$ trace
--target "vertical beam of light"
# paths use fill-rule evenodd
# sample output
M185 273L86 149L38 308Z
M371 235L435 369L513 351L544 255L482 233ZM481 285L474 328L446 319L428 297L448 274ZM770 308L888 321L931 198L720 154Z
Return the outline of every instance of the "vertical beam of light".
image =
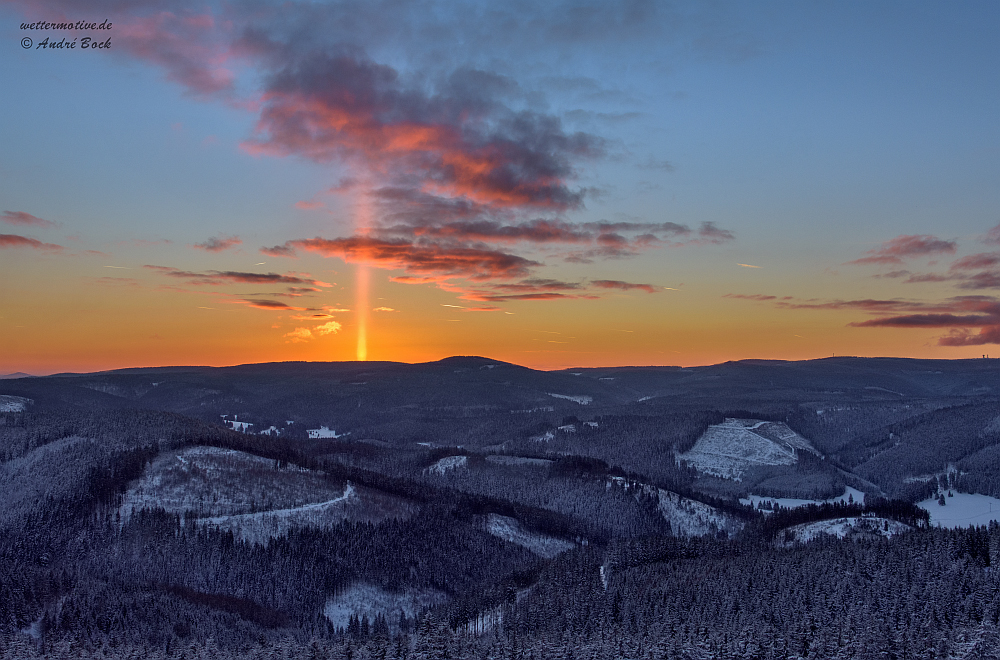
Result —
M368 352L367 345L367 334L370 304L369 303L369 265L364 261L360 261L356 267L355 280L356 298L355 302L357 330L357 337L356 360L361 361L366 361ZM358 196L355 218L355 229L357 234L363 236L367 235L371 226L371 201L367 185Z
M361 263L356 266L355 280L356 294L357 338L356 360L361 361L367 361L367 335L369 296L368 290L369 278L369 268L367 264Z

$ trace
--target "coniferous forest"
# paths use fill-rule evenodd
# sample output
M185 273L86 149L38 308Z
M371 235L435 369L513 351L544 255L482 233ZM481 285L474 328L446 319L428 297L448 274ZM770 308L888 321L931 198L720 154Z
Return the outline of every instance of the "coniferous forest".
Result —
M999 478L1000 400L983 394L983 384L1000 380L991 360L944 362L842 358L801 363L732 363L695 369L630 368L540 372L482 358L453 358L429 364L313 363L135 371L0 380L0 657L11 658L861 658L1000 658L1000 525L960 523L967 502L991 503Z

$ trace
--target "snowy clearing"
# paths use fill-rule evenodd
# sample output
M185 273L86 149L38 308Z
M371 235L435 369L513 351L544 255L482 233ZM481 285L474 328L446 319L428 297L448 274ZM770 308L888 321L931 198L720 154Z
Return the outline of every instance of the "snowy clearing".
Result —
M825 500L813 500L789 498L777 498L760 496L751 494L746 498L742 498L739 500L741 504L754 506L756 508L761 503L772 508L777 504L784 508L795 508L812 504L817 504L845 502L852 501L856 503L863 504L865 500L865 493L848 486L845 490L844 494L836 498ZM762 511L769 512L766 508Z
M27 406L33 403L33 400L22 397L10 395L0 395L0 412L22 412L26 410Z
M794 465L797 461L797 451L806 451L819 455L807 440L793 431L785 423L747 419L727 418L723 424L710 426L689 451L677 456L703 473L739 481L747 469L756 466Z
M698 501L685 498L676 493L658 488L658 509L663 516L670 524L672 535L682 537L694 537L706 535L714 535L723 530L730 536L742 529L743 524L733 517L725 515L713 507Z
M521 546L542 557L548 559L575 547L573 543L557 538L528 530L516 519L496 514L489 514L486 521L485 530L491 534L514 544Z
M816 539L824 535L830 535L840 539L857 540L881 537L890 538L894 535L910 531L911 527L905 524L890 519L878 517L849 517L837 519L819 521L793 526L779 533L779 542L783 545L789 545L795 543L805 543Z
M942 507L935 498L927 499L916 505L929 512L931 517L930 524L950 529L961 527L987 525L992 521L1000 521L1000 500L986 495L953 492L953 497L945 497L946 504Z
M197 520L197 524L210 526L226 531L232 531L234 536L243 540L258 543L266 543L267 539L285 536L291 528L308 526L321 527L337 523L345 517L345 504L355 493L354 487L348 483L342 495L327 501L289 508L233 515L202 518Z
M374 585L363 583L355 583L339 594L327 600L323 612L327 619L336 627L347 628L351 615L366 616L372 622L379 613L385 616L392 632L397 632L401 612L410 618L428 608L448 602L449 598L445 593L430 589L407 589L401 592L391 592Z
M456 455L457 456L449 456L441 459L431 466L425 469L428 474L435 474L440 476L444 476L448 470L467 469L468 457Z
M134 510L160 508L172 513L210 517L236 515L264 510L289 508L330 500L342 494L345 484L330 481L320 473L289 465L279 467L276 461L239 451L203 446L176 452L165 452L154 459L141 478L132 483L125 495L121 509L122 518L126 520Z
M562 399L573 401L581 405L589 405L594 399L588 395L567 395L552 393L547 393L549 396Z
M620 477L610 477L607 483L608 488L614 485L621 487L628 491L634 491L636 495L657 496L657 506L660 513L670 525L671 533L679 537L694 537L706 535L715 535L722 531L729 535L734 534L742 529L743 523L734 517L726 515L713 507L704 503L684 497L677 493Z

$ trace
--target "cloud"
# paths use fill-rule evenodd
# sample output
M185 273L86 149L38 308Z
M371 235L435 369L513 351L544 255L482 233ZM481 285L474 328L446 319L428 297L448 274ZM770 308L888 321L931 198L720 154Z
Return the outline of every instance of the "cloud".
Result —
M763 268L760 266L743 263L737 263L737 265L741 267L754 269L758 269Z
M294 204L294 207L301 210L314 210L320 208L324 206L322 202L314 201L299 201Z
M985 235L980 238L981 242L988 244L1000 245L1000 223L998 225L989 230Z
M205 98L211 97L230 98L234 95L235 74L227 65L233 54L226 39L226 34L229 23L217 20L214 15L185 12L159 11L150 15L122 17L114 23L115 42L132 56L156 64L165 70L167 79L179 83L195 96Z
M992 253L980 253L964 257L957 260L950 266L950 270L968 270L984 268L988 268L1000 264L1000 253L994 252Z
M957 243L953 241L946 241L931 235L900 235L865 253L869 256L848 262L850 264L860 265L871 264L902 264L904 258L919 256L932 256L955 253Z
M31 238L10 234L0 234L0 248L27 248L46 251L56 252L64 250L64 246L42 242Z
M197 243L192 246L210 252L217 253L241 245L242 241L235 235L230 237L212 237L202 243Z
M282 257L295 258L296 254L294 250L287 246L275 246L270 248L266 247L260 248L260 252L266 255L276 257Z
M937 343L942 346L963 346L1000 343L1000 298L983 295L954 296L941 301L929 302L896 299L892 300L867 299L820 301L797 301L790 297L777 298L777 296L729 294L725 297L753 299L763 302L774 301L775 306L790 309L836 310L855 310L880 315L867 320L850 322L847 326L858 328L916 328L930 329L949 328L949 333L938 338ZM980 329L977 334L970 331L976 328Z
M765 301L776 300L778 296L759 294L725 294L721 297L727 298L740 299L759 301Z
M607 289L632 290L634 289L646 291L648 293L653 293L659 290L655 286L648 284L639 284L616 280L594 280L591 285L601 288Z
M301 327L293 330L283 335L289 342L304 342L313 338L311 330L307 328Z
M714 244L718 244L730 241L735 240L735 234L731 231L722 229L718 227L712 222L704 222L700 225L698 233L702 242L706 242Z
M321 336L336 333L342 328L341 324L335 321L331 321L313 328L313 332Z
M573 161L601 156L604 141L590 134L565 132L558 117L507 107L502 100L514 81L484 70L456 70L432 91L407 83L394 68L374 62L356 51L338 52L315 52L288 60L269 78L255 136L243 144L247 151L281 156L296 155L319 162L356 161L377 176L401 183L408 182L413 189L449 198L463 198L496 207L525 206L561 210L580 207L584 193L570 189L566 182L574 173Z
M383 306L382 306L373 309L372 311L379 312L396 312L399 311L392 308Z
M21 225L30 225L48 228L56 227L56 223L40 218L28 213L18 211L14 212L10 211L4 211L0 216L0 220L10 224Z
M330 321L326 323L315 327L311 329L302 327L296 328L283 336L291 342L303 342L308 341L317 336L323 336L336 333L342 328L341 324L335 321Z
M944 346L950 346L954 347L993 344L1000 344L1000 324L982 328L978 334L973 334L966 330L954 330L949 334L938 339L938 344Z
M242 302L254 308L272 311L309 311L308 308L294 307L281 302L267 299L243 299Z
M510 279L526 275L530 268L542 264L515 255L497 250L461 247L451 247L434 244L423 246L405 240L391 241L362 236L354 236L346 238L328 239L319 238L289 241L286 246L319 253L328 257L338 257L349 263L367 263L388 269L399 269L416 276L459 277L474 280Z
M232 271L210 271L202 272L184 271L170 267L146 265L145 268L156 271L166 276L188 280L188 284L197 285L254 284L286 284L328 288L333 286L328 283L296 275L282 275L275 273L255 273Z
M610 142L563 120L566 114L549 109L541 89L561 88L582 99L623 100L626 94L576 74L540 84L539 73L523 73L530 84L490 68L507 59L496 54L563 53L563 45L632 44L639 38L658 41L672 33L681 17L650 2L618 2L534 7L530 17L518 8L454 8L446 3L226 3L204 6L154 0L126 3L108 0L117 13L116 32L126 55L157 66L192 95L229 104L255 114L254 132L241 146L250 153L345 165L351 174L323 192L358 191L374 203L369 225L356 236L291 241L259 250L268 256L295 257L298 249L406 272L397 281L435 283L465 278L490 295L594 297L569 291L494 292L479 285L527 278L541 265L528 250L544 245L548 256L578 263L631 257L656 248L720 244L735 239L734 233L708 222L693 230L678 223L572 223L565 217L598 193L578 184L588 163L606 157ZM215 271L197 274L167 273L199 285L245 281ZM603 126L636 118L634 111L591 115ZM213 253L234 247L238 239L218 237L197 246ZM74 7L66 0L42 0L42 9L60 13ZM673 166L658 155L643 165L669 171ZM700 34L707 28L685 16L686 25ZM319 201L298 201L298 209L319 208ZM13 0L35 13L37 3ZM712 29L714 44L729 39ZM521 75L518 65L503 69Z

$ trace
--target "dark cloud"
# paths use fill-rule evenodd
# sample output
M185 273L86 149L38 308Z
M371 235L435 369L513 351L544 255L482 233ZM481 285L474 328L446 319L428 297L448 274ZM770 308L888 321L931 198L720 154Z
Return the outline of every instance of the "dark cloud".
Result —
M590 134L565 132L558 117L506 107L496 89L512 85L487 72L458 71L434 93L406 84L397 71L352 51L335 54L317 52L289 61L269 79L255 138L245 144L251 152L301 156L320 162L347 160L357 162L377 174L447 198L467 198L477 203L500 207L522 206L560 210L576 208L582 204L582 192L570 190L565 181L574 174L573 161L602 155L604 141ZM470 84L471 79L493 82L481 87Z
M658 292L658 288L649 284L631 283L618 280L593 280L592 285L599 288L625 290L640 290L650 293Z
M362 236L354 236L347 238L327 239L319 238L289 241L286 246L319 253L331 257L338 257L350 263L370 263L381 268L402 270L415 276L447 278L460 277L475 281L516 278L527 275L530 268L541 264L519 256L497 250L462 247L451 247L434 244L418 245L406 240L391 241Z
M290 306L283 302L266 299L244 299L242 302L252 307L272 311L309 311L308 308L303 308Z
M255 273L232 271L211 271L201 272L185 271L170 267L146 265L145 268L156 271L166 276L187 280L187 284L198 285L253 284L285 284L326 287L332 286L327 283L316 280L295 275L283 275L275 273Z
M919 256L936 256L955 253L957 243L953 241L946 241L930 235L902 235L883 243L878 247L866 252L867 256L847 263L856 265L875 264L902 264L904 258Z
M938 339L938 344L944 346L964 346L994 344L1000 344L1000 324L982 328L976 335L966 330L954 330L949 334Z
M194 247L213 253L224 251L242 244L242 241L235 235L230 237L212 237L201 243L194 244Z
M263 247L258 250L267 256L295 258L296 254L294 250L287 246L274 246L272 247Z

